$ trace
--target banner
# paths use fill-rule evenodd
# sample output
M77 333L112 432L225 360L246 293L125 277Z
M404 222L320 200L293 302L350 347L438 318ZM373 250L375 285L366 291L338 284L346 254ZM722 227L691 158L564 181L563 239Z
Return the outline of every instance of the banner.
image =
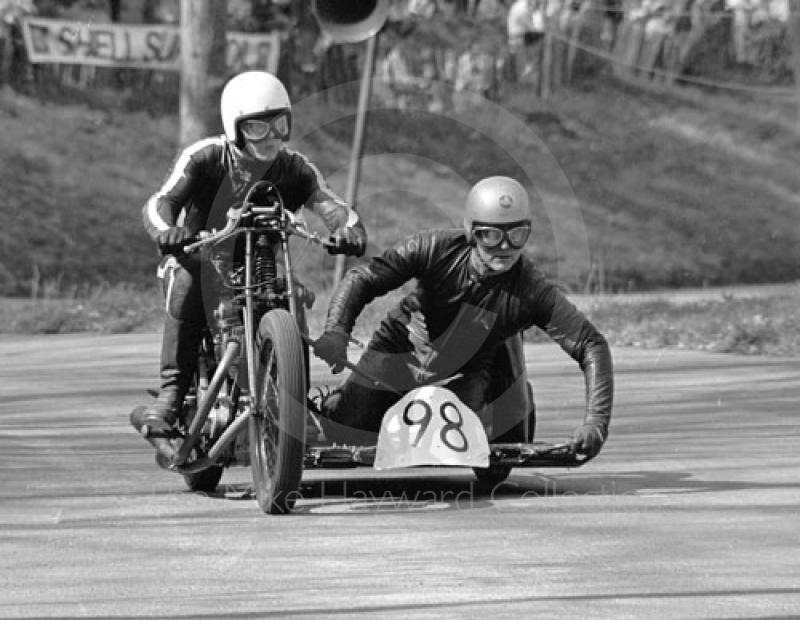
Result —
M25 17L22 21L22 31L30 63L82 64L112 67L126 67L172 71L180 71L180 30L178 26L164 25L139 25L90 23ZM278 33L261 34L234 32L228 32L226 50L227 66L233 74L252 69L266 70L276 74L278 68L280 41Z

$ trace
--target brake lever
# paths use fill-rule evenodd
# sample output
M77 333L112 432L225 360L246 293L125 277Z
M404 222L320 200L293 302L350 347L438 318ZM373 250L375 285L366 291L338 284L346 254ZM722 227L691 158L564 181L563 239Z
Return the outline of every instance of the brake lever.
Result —
M336 245L323 238L319 234L298 228L293 228L293 231L299 236L311 242L319 245L323 247L333 247Z
M228 213L228 220L225 226L221 231L217 232L200 231L198 234L198 240L188 245L184 246L183 251L186 254L194 253L204 246L213 243L217 243L236 234L236 231L241 217L242 209L230 209Z
M310 231L303 225L299 223L299 219L291 216L290 223L292 233L306 240L326 248L329 247L334 247L334 244L323 238L319 234Z

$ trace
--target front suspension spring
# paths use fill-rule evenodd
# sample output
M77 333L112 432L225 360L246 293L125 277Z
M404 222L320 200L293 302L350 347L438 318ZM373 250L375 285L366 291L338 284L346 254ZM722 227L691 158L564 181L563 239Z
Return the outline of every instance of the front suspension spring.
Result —
M269 239L266 235L261 235L256 242L256 249L254 265L254 280L253 284L262 289L261 292L265 295L267 299L273 298L277 293L277 270L275 253Z

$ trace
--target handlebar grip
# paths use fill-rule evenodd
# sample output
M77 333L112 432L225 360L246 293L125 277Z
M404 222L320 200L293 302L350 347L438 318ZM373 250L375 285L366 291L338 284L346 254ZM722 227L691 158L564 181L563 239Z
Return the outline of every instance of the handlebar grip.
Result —
M187 245L186 245L181 248L182 252L186 254L192 254L199 250L202 244L203 239L200 235Z

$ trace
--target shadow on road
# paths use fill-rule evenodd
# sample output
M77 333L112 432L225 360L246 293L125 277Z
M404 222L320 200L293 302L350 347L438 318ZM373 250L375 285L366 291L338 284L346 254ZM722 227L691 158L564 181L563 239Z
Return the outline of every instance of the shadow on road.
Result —
M453 476L370 478L345 477L315 481L303 482L298 492L298 505L295 511L302 513L348 507L347 512L354 513L407 510L459 510L488 508L498 501L519 500L541 501L553 498L582 498L593 499L615 497L642 498L749 490L795 489L797 485L792 481L771 483L701 479L686 471L643 471L620 474L571 474L545 475L515 469L507 480L494 485L479 484L469 473ZM232 501L255 501L255 496L249 483L222 485L216 492L209 494L208 498Z

